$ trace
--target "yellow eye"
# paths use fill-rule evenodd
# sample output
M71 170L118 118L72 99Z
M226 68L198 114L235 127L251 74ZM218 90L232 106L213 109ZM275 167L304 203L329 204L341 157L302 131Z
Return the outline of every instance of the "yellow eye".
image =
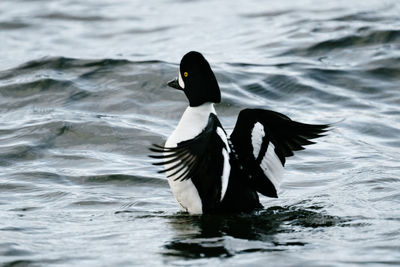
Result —
M188 72L184 72L184 77L188 77Z

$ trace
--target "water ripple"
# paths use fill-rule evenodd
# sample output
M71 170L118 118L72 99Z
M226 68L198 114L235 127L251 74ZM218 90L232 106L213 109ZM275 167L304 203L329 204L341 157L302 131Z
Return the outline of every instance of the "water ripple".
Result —
M277 266L296 265L303 266L377 264L397 264L399 257L398 230L400 226L399 199L400 96L398 88L400 63L399 4L394 0L385 1L371 0L361 3L346 1L319 2L312 0L269 2L267 6L255 1L167 1L151 6L141 1L24 1L2 0L0 25L2 46L0 53L0 260L4 266L45 265L179 265L264 266L267 261ZM206 216L193 216L179 212L166 178L157 172L148 156L150 143L163 143L176 126L187 105L185 95L167 87L167 81L176 77L181 56L189 50L198 50L206 56L215 72L222 91L222 102L215 106L223 125L230 133L241 109L248 107L271 109L284 113L296 120L309 123L332 123L331 131L314 145L288 159L284 180L277 199L260 197L265 209L249 214Z

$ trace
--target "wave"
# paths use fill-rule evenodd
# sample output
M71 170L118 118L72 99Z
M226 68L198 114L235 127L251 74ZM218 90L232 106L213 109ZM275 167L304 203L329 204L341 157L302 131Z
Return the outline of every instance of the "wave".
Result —
M396 44L400 39L400 30L370 30L366 33L360 34L350 34L350 35L333 38L327 40L316 42L308 46L299 47L289 49L279 55L282 56L294 55L298 56L312 56L327 55L334 51L339 51L343 52L345 48L346 49L353 49L370 47L375 46L379 46L383 44Z
M70 58L60 56L62 57L44 57L39 59L31 60L20 65L12 68L0 71L0 79L7 79L11 77L23 74L29 73L28 71L46 70L45 69L58 71L65 70L73 70L81 68L88 68L95 67L104 68L116 66L121 66L130 64L135 65L163 63L167 63L159 60L132 61L125 59L112 58L96 59Z

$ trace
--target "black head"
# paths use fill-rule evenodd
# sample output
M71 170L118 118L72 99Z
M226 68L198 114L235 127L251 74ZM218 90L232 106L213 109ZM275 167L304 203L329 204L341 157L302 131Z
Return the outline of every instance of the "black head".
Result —
M209 64L200 52L191 51L183 57L180 63L179 78L169 82L168 85L176 89L183 90L189 101L190 106L194 107L199 106L207 102L219 103L221 100L221 96L219 86L214 74Z

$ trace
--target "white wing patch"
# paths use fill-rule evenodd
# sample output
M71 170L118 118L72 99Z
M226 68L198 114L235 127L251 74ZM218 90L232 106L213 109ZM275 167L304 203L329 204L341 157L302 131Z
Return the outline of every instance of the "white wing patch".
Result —
M227 136L226 135L222 128L218 127L217 127L216 131L225 145L225 148L222 149L222 153L224 160L223 170L221 178L221 196L220 201L222 201L225 195L227 189L230 173L231 167L229 162L229 158L230 148L228 144Z
M251 138L253 149L253 155L256 160L259 155L264 135L265 137L264 127L261 123L257 122L254 126L251 134Z
M270 141L268 144L267 150L260 164L260 166L265 174L272 183L277 191L281 183L284 169L281 162L275 152L275 146ZM260 150L262 145L264 136L265 136L264 127L261 123L257 122L254 126L252 131L251 138L253 149L253 154L256 160L259 156Z
M273 144L269 142L267 150L262 160L260 165L265 175L267 176L274 186L277 191L282 181L284 169L281 162L275 152L275 148Z

